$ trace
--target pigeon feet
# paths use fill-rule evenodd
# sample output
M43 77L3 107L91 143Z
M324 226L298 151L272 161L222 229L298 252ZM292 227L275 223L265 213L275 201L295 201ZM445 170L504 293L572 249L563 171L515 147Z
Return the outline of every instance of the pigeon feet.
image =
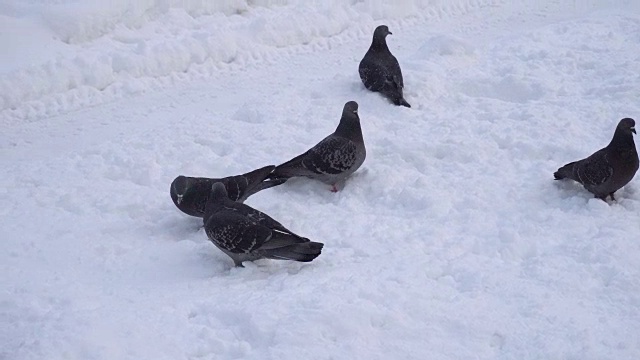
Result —
M617 201L614 196L614 194L613 192L603 196L598 196L596 195L595 197L605 202L607 202L607 197L610 196L612 201Z
M334 193L338 192L340 190L335 186L337 185L333 184L331 189L330 191Z

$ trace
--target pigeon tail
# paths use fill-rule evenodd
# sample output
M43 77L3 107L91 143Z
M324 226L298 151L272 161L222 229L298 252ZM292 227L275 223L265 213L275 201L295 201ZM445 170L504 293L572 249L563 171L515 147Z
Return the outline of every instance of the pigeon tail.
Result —
M258 183L265 179L275 168L275 165L270 165L254 170L243 175L241 175L247 178L247 183L250 184L254 183Z
M313 260L322 253L321 252L324 245L323 243L309 241L309 242L298 243L283 247L267 250L265 252L265 257L270 259L283 260L292 260L302 262L309 262Z
M401 97L402 98L396 99L394 100L394 104L400 106L404 106L410 108L411 108L411 106L405 99Z
M567 178L573 179L572 175L574 171L574 165L578 162L576 161L577 162L572 162L565 165L560 168L555 172L554 171L554 176L555 180L559 180Z
M270 165L252 171L235 178L236 182L241 182L243 178L246 182L246 187L243 194L238 186L238 199L235 201L243 202L250 196L262 190L282 184L285 181L275 181L265 180L275 168L275 165ZM235 185L230 183L226 186L232 187Z
M269 174L267 178L269 180L286 182L285 181L292 177L299 176L301 172L304 172L302 165L302 161L307 154L306 152L297 156L290 160L275 167L275 169Z
M252 195L263 190L283 184L288 179L281 178L275 179L271 179L269 178L259 183L253 188L252 188L250 192L248 191L246 195L247 197Z

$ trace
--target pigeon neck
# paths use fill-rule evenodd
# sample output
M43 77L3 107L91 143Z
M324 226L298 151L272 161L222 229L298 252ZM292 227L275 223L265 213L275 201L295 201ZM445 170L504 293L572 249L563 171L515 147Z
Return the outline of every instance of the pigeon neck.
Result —
M205 207L205 220L209 214L215 213L219 208L223 206L225 201L227 198L226 194L221 194L213 190L209 195Z
M348 138L353 139L362 138L362 135L359 120L357 119L352 119L343 117L340 122L335 132L337 135Z
M205 208L205 214L204 219L208 218L210 214L215 213L219 207L219 202L215 200L213 200L210 194L209 198L206 203Z
M616 149L626 149L631 148L635 149L635 145L632 133L626 133L622 130L616 129L613 137L608 147Z
M382 51L389 51L389 49L387 45L385 37L374 37L370 48L371 50L379 52Z

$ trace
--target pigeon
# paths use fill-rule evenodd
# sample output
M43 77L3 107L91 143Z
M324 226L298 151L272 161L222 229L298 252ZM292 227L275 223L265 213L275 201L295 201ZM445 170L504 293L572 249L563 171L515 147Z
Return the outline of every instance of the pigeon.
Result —
M225 185L220 182L215 182L211 187L206 206L205 214L203 219L205 232L212 243L232 259L236 267L243 267L242 262L247 261L253 261L264 258L282 260L292 260L302 262L309 262L319 256L324 245L323 243L315 242L295 234L267 215L247 205L230 200Z
M171 184L170 195L175 205L183 212L189 215L202 218L205 212L205 206L213 184L220 181L226 187L229 198L234 201L243 202L250 196L264 189L279 185L287 181L278 179L270 180L264 180L276 167L273 165L269 165L242 175L232 176L219 179L212 178L179 176L175 178Z
M386 36L392 34L386 25L380 25L374 31L372 43L370 47L359 65L359 74L362 81L366 88L371 91L379 92L389 99L396 105L402 105L410 108L411 106L403 97L403 90L404 86L402 73L398 62L394 55L391 54L386 42Z
M618 124L611 142L604 148L599 150L587 158L569 163L558 169L554 174L556 180L567 178L578 182L598 198L605 201L608 195L614 200L614 193L631 181L639 167L639 160L633 137L636 132L634 119L624 117Z
M358 104L354 101L349 101L344 106L339 125L334 132L306 152L276 167L268 178L274 180L286 180L292 177L300 176L318 180L332 186L332 191L337 192L339 187L342 187L347 177L354 173L364 162L366 156L366 152L358 114Z

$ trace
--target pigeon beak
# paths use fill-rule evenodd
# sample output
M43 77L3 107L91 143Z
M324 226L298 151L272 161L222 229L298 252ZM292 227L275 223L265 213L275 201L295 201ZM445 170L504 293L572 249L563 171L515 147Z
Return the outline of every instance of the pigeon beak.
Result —
M631 127L630 130L635 134L637 134L635 128L636 127Z
M389 31L387 33L388 35L392 35L393 33Z
M177 203L180 204L181 204L181 203L183 199L183 195L177 195Z

